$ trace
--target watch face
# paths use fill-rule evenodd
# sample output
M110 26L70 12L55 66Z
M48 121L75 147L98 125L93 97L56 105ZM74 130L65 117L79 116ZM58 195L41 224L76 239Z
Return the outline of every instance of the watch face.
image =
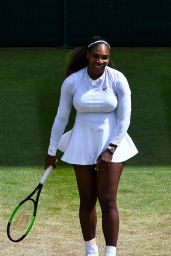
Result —
M115 149L115 147L108 146L108 148L112 154L114 153Z
M114 147L111 147L111 152L114 153L115 149Z

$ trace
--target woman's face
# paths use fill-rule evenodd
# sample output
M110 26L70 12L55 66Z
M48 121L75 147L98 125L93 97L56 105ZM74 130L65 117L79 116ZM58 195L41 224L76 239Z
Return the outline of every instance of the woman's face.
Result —
M90 76L92 79L96 79L102 75L106 66L109 64L110 49L109 48L106 44L99 44L96 46L91 50L87 51L88 67L88 72Z

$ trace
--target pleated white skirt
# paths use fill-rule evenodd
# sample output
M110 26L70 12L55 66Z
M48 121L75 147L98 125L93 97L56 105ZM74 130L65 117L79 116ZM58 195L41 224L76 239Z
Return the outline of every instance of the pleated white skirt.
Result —
M76 120L73 129L65 133L61 138L58 145L58 149L64 153L61 159L63 161L71 164L88 165L96 164L97 159L102 152L105 151L110 142L111 137L114 131L116 123L115 117L113 112L111 113L99 113L101 114L93 113L86 114L82 113L77 113ZM138 151L132 140L128 134L126 134L115 151L113 156L112 161L116 163L123 162L129 159L138 153Z

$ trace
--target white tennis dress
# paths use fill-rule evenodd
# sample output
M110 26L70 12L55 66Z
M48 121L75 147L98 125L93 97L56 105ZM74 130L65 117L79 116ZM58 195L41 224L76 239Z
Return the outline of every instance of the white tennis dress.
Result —
M62 84L60 100L57 113L52 128L48 155L55 155L57 150L58 149L64 152L64 153L61 159L67 163L85 165L90 165L95 164L99 155L104 151L110 143L118 145L118 146L113 155L112 162L122 162L127 160L137 154L139 152L127 132L130 123L131 109L131 92L127 81L124 75L120 72L107 66L102 76L95 80L92 80L89 76L86 68L82 69L66 78ZM72 104L76 110L76 116L74 126L72 130L64 134L63 133L68 122Z

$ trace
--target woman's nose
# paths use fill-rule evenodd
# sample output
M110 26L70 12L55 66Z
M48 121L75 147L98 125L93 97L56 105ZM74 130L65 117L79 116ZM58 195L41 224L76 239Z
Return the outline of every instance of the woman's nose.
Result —
M103 61L100 57L97 61L98 64L103 64Z

